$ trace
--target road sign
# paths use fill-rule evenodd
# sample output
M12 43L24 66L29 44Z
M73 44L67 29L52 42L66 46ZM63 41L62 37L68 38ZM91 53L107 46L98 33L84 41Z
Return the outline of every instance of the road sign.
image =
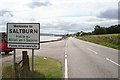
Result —
M39 42L40 44L40 23L7 23L7 47L9 48L24 49L39 49L40 47Z

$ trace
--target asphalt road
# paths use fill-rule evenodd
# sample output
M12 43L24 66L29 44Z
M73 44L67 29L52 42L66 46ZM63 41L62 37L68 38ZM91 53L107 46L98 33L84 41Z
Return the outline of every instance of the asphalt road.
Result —
M56 59L60 61L63 65L64 67L64 52L66 40L60 40L62 41L50 42L44 43L40 43L40 49L38 50L34 50L34 55L37 56L48 57ZM22 58L22 51L27 51L30 58L32 54L32 50L30 49L16 49L16 60L17 62L21 60ZM11 53L8 55L2 55L2 57L0 59L2 58L2 63L4 64L13 63L13 52L9 52Z
M118 78L118 67L120 67L120 65L118 63L118 50L106 47L92 43L80 40L74 38L71 38L67 39L55 42L43 43L39 44L41 45L41 48L39 50L35 50L35 56L37 56L50 57L58 60L62 63L63 67L63 73L65 73L65 78ZM3 55L1 59L0 57L0 61L2 58L2 63L13 63L13 52L11 52L11 55L6 55L8 56ZM16 60L19 61L21 60L21 55L22 51L27 51L18 49L16 51ZM31 50L27 50L28 51L28 53L31 57Z
M65 73L68 74L68 78L118 78L118 67L120 67L120 65L118 63L118 50L117 50L110 48L102 46L92 43L80 40L73 38L69 38L66 44L66 53L64 53L68 56L66 57L67 61L67 68L66 68L68 72Z

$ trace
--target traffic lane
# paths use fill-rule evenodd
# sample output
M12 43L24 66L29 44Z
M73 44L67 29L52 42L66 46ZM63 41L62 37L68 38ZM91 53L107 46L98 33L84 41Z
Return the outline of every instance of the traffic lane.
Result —
M35 55L38 56L48 57L53 58L58 60L64 64L64 58L65 44L66 40L61 40L61 41L46 43L42 43L41 46L40 50L35 51Z
M91 51L95 53L95 52L101 56L105 58L108 58L116 62L117 64L118 62L118 54L119 50L107 47L93 43L84 41L77 39L76 40L75 38L73 39L77 41L79 45L81 45L85 47Z
M68 66L69 70L67 71L69 71L68 75L69 73L69 78L117 78L118 76L118 66L115 65L109 62L105 59L87 50L86 49L86 48L81 45L78 45L78 42L77 42L72 39L71 38L68 42Z
M35 56L37 56L50 57L58 60L62 62L64 62L64 58L63 60L64 57L63 52L64 54L65 41L67 40L63 40L59 41L53 42L44 43L40 43L40 49L38 50L34 50L35 52L34 51ZM22 51L27 51L30 58L32 55L32 50L30 49L16 49L16 61L20 61L22 58ZM7 56L2 58L2 63L13 63L13 56L14 52L11 52L12 55L11 56Z

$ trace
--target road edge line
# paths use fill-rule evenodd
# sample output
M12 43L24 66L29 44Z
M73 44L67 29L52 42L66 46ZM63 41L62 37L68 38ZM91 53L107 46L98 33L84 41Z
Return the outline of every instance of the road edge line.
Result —
M97 52L89 48L86 49L88 49L96 54L99 54Z
M105 59L116 65L120 67L120 65L117 63L108 58Z

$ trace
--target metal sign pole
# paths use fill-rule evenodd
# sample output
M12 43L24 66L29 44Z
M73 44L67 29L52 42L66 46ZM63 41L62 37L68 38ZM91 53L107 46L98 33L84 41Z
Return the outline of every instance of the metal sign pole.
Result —
M13 57L15 58L13 58L14 66L15 68L16 58L16 50L14 48L14 53Z
M18 80L18 70L17 72L18 68L17 70L18 67L16 61L16 49L14 49L14 56L13 54L14 59L13 57L14 61L12 62L14 62L14 66L15 74L15 80Z
M32 49L32 71L34 71L34 49Z

